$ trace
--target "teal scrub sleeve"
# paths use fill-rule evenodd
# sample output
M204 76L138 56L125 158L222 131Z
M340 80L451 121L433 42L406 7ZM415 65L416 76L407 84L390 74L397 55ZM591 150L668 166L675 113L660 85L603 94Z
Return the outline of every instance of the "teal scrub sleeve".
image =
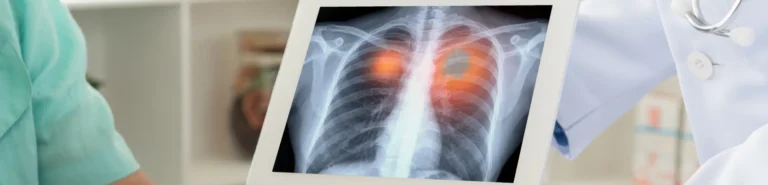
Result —
M553 135L552 146L567 158L574 159L598 136L621 116L633 107L647 93L663 81L675 75L675 66L657 8L654 1L595 1L582 3L579 12L568 64L564 81L557 122Z
M103 185L112 183L135 172L139 167L123 139L116 131L112 114L105 99L86 82L86 55L84 38L79 28L66 7L57 0L0 0L0 11L11 10L13 17L0 19L7 26L15 27L15 33L10 34L15 40L15 49L21 53L23 62L27 68L32 85L32 112L34 120L37 143L39 181L41 185Z
M65 69L57 72L49 72L51 77L57 76L62 78L56 80L50 79L45 79L36 83L42 86L59 87L63 90L36 93L33 97L33 104L37 129L40 181L44 185L75 185L105 185L123 178L138 170L138 165L122 138L115 130L110 110L102 96L82 80L83 74L78 72L67 73L67 71L79 71L78 67L63 65L53 65L54 68Z

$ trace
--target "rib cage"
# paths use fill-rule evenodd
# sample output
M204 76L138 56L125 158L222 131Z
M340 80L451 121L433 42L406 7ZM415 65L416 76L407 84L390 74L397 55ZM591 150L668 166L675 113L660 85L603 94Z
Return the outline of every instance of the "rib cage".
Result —
M294 101L303 119L291 124L290 130L297 155L297 172L328 174L486 181L495 179L501 167L513 149L519 145L520 132L512 129L520 125L517 109L527 103L525 92L518 92L530 66L537 61L545 24L509 19L499 22L488 21L489 14L479 14L473 20L463 15L472 15L471 8L416 8L399 8L385 20L365 19L346 25L333 24L316 27L302 73L300 84ZM480 69L487 75L473 76L463 88L446 90L430 87L440 82L429 80L433 70L429 65L435 59L452 53L450 48L467 46L486 54L486 59ZM390 73L388 66L375 70L379 76L375 79L366 68L380 63L370 60L381 50L395 51L402 54L405 70Z
M382 35L380 40L371 41L381 43L367 43L360 47L359 54L352 59L342 70L329 109L329 113L324 121L321 134L311 153L311 160L306 173L322 173L335 166L356 163L372 163L381 147L379 141L383 136L386 126L383 122L391 113L396 105L396 96L401 88L399 81L374 81L367 68L370 64L376 52L387 48L381 48L382 44L386 46L408 48L411 38L407 31L401 29L393 28ZM367 168L371 171L360 172L368 175L374 175L378 173L375 168Z
M469 47L480 52L486 56L485 60L479 62L475 69L481 72L474 76L461 76L468 81L464 81L468 87L450 89L440 88L451 84L443 84L439 81L433 82L432 107L440 130L441 146L441 154L438 168L450 172L464 180L483 180L486 176L488 161L488 139L490 124L490 117L493 111L494 102L491 93L495 87L497 68L496 61L492 56L490 42L486 37L476 40L468 40L473 31L468 26L459 26L445 32L441 37L441 45L447 48L440 52L449 55L459 51L455 48ZM449 58L446 60L455 60L467 62L469 56L457 56L460 58Z

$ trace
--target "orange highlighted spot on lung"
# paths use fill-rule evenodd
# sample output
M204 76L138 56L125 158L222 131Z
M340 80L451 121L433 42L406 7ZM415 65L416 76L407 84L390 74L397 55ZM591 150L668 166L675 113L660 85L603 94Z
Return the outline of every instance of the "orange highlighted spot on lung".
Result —
M489 94L485 88L495 85L495 80L494 73L496 62L491 54L492 50L491 42L486 38L472 38L473 31L468 27L464 26L460 26L449 30L440 37L443 42L438 50L437 57L434 62L435 69L431 90L433 102L447 102L453 104L469 104L476 103L477 99L467 99L466 93L473 94L481 99L487 99Z
M473 92L478 90L482 90L478 81L483 80L488 80L493 76L486 66L490 66L487 52L478 50L468 46L466 47L451 49L440 56L435 62L435 70L433 82L437 91L462 91Z
M490 89L494 86L496 81L494 72L496 69L496 62L492 55L492 48L490 40L483 38L478 39L470 37L472 31L465 27L459 27L445 33L441 38L442 43L438 50L437 57L434 61L434 70L430 92L431 103L432 107L436 112L438 122L445 123L462 123L467 121L465 116L485 115L489 113L486 107L492 103Z
M399 80L402 76L404 72L404 62L405 58L403 54L392 50L382 50L377 53L373 59L374 60L371 65L371 74L375 80L381 82L388 83Z

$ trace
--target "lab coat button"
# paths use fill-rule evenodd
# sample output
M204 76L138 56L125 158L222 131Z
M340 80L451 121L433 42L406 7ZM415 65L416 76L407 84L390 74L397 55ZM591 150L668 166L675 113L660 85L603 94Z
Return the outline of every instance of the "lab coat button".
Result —
M688 63L688 67L692 74L700 79L705 80L709 79L713 74L713 64L710 58L705 54L701 52L693 52L687 57Z

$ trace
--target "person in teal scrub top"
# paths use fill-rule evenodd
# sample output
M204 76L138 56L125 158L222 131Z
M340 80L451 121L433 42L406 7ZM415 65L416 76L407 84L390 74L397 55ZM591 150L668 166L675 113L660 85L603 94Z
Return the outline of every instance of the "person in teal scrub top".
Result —
M107 103L101 95L87 83L85 76L86 70L86 50L82 33L65 6L57 0L0 0L0 185L148 185L153 183L140 171L138 164L120 135L116 131L112 114Z

